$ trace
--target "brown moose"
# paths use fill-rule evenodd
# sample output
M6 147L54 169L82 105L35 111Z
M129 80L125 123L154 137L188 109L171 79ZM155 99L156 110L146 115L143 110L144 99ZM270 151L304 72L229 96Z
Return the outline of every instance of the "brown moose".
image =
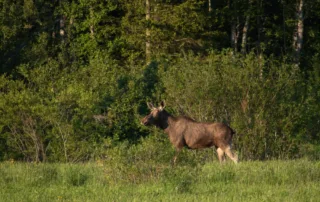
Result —
M214 146L217 150L218 157L221 164L225 159L224 153L234 162L237 163L238 159L237 157L231 150L232 139L234 132L230 127L223 123L207 123L197 122L187 117L175 117L171 115L164 109L165 105L163 100L158 108L154 107L152 103L147 103L147 104L151 111L151 113L142 119L141 123L146 126L153 125L162 129L167 133L171 142L175 147L176 151L173 160L173 164L175 164L178 155L182 148L185 146L190 149L195 149L206 148Z

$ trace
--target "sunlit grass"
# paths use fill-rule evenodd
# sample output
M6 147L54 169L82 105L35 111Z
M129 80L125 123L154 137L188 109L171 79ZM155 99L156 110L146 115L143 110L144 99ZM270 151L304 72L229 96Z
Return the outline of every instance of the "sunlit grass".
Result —
M173 167L169 164L149 164L127 165L122 164L112 165L113 162L101 161L82 164L41 164L10 162L4 162L0 164L0 198L4 201L160 201L196 201L317 201L320 197L320 163L306 160L293 160L289 161L242 162L237 165L230 163L222 165L216 162L195 165L180 165Z

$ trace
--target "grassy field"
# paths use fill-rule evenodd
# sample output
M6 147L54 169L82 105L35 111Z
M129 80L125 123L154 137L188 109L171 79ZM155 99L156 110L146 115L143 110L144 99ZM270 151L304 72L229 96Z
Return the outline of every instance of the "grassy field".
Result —
M0 201L118 201L235 201L320 201L320 162L304 160L293 160L291 161L264 161L242 162L237 165L230 163L221 165L215 162L198 165L179 165L173 168L169 165L161 164L151 165L147 163L131 164L113 164L107 161L100 161L82 164L39 164L12 162L4 162L0 164Z

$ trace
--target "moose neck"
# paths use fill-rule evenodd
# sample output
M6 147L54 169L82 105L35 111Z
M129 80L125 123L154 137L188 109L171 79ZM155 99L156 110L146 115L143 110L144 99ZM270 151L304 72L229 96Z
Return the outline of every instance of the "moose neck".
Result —
M172 127L174 126L176 121L174 120L176 120L175 117L174 117L170 115L167 120L167 126L164 130L164 132L168 134L168 136L171 130L172 132Z
M157 123L156 122L156 126L162 129L163 129L166 133L168 129L172 123L172 120L175 118L167 112L168 111L163 110L161 115Z

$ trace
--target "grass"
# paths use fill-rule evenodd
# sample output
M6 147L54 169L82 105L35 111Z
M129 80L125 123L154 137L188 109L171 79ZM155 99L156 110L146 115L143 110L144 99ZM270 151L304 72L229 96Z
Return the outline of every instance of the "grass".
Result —
M320 162L304 160L279 161L254 161L242 162L237 165L230 163L221 166L215 161L208 163L194 165L182 164L172 168L169 163L150 163L141 161L133 163L114 161L102 161L80 164L51 164L47 163L41 164L10 162L0 163L0 195L1 201L106 201L224 201L320 201Z

